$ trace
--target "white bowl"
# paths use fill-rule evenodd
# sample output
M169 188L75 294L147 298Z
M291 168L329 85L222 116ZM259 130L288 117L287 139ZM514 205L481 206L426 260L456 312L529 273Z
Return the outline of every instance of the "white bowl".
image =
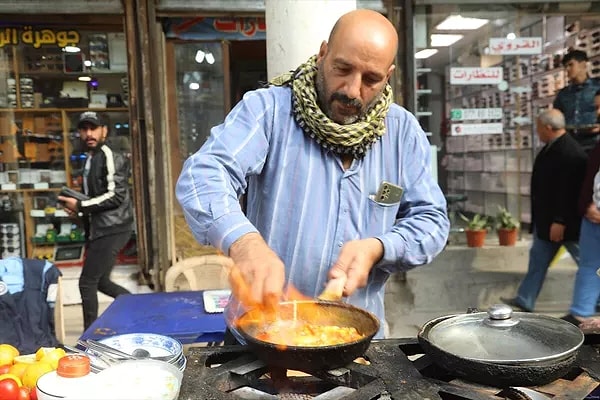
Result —
M184 373L175 366L163 361L144 359L142 360L127 360L100 371L95 377L95 399L146 400L177 400Z
M150 358L155 357L173 356L169 361L176 361L183 353L183 345L177 340L168 336L150 333L134 333L129 334L117 335L104 338L98 341L109 346L122 351L128 354L132 354L135 349L144 349L150 353Z

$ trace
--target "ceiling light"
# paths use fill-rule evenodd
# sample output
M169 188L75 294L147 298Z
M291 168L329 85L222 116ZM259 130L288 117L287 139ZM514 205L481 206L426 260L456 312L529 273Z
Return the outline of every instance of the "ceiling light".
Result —
M213 64L215 63L215 59L214 55L210 52L208 52L207 54L206 52L205 58L207 63L212 65Z
M437 53L439 51L436 49L424 49L415 53L415 58L418 59L425 59L430 57Z
M204 51L200 50L198 50L195 56L195 61L198 63L202 63L206 55Z
M80 48L76 46L65 46L63 49L64 52L73 53L75 53L80 52Z
M84 62L84 66L89 67L93 66L92 65L92 62L89 60L85 60Z
M506 39L510 40L514 40L516 38L516 34L512 32L507 34Z
M198 90L200 87L199 83L195 82L192 82L189 84L189 88L192 90Z
M92 81L92 78L89 76L82 76L78 77L78 79L79 81L88 82Z
M473 18L467 17L463 17L460 15L450 15L446 19L436 26L436 29L441 30L474 30L479 28L486 24L489 21L486 19Z
M463 35L457 34L431 34L431 47L446 47L451 45L463 38Z

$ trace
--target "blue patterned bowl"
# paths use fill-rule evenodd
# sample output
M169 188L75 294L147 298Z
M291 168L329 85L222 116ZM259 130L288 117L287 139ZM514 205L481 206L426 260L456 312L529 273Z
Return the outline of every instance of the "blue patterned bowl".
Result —
M152 333L133 333L129 334L116 335L98 340L109 346L122 351L128 354L132 354L135 349L144 349L150 353L150 358L157 357L166 357L171 356L170 363L177 363L183 356L183 346L179 341L171 337Z

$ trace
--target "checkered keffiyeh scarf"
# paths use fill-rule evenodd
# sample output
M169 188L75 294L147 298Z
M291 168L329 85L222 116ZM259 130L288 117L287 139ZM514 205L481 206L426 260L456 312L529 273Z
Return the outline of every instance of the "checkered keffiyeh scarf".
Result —
M344 125L339 124L328 118L318 105L316 87L317 66L316 62L317 58L315 54L305 63L301 65L294 71L280 75L271 80L270 84L277 86L291 86L293 94L293 111L296 120L306 134L317 141L324 149L329 149L340 155L345 154L350 154L357 158L362 158L370 147L374 143L385 133L385 117L392 102L392 89L390 85L386 85L379 100L369 109L364 117L355 123Z

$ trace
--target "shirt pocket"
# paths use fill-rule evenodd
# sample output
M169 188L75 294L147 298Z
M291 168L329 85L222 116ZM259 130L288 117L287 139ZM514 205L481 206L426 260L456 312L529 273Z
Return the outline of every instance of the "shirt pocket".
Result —
M365 224L363 230L369 238L370 237L381 235L389 231L391 227L395 224L397 217L396 217L400 206L400 202L386 204L377 202L369 197L367 205L367 216L365 219Z

